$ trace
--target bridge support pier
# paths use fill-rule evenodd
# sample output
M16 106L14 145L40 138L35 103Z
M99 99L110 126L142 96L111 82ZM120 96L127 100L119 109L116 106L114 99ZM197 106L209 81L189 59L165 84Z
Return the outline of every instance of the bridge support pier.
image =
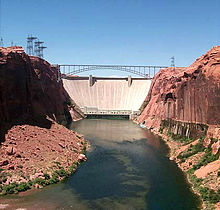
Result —
M94 83L94 79L92 75L89 75L89 86L92 87Z
M128 76L128 86L129 88L132 84L132 80L131 76Z

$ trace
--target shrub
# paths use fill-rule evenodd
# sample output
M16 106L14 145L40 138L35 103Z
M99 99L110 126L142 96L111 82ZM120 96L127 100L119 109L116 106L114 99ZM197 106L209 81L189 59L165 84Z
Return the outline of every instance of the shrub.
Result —
M63 167L61 168L60 169L55 171L56 174L60 177L67 177L68 175L68 174L64 169Z
M32 186L33 185L33 181L29 180L28 183L29 186Z
M202 183L203 180L200 178L198 178L194 175L192 175L189 177L191 181L195 186L195 187L199 187Z
M19 186L18 185L17 183L11 183L11 184L3 186L3 189L2 194L5 194L3 195L9 194L18 193L17 189L15 189Z
M68 168L70 169L68 169L71 174L74 173L77 167L74 163L73 165Z
M55 173L53 173L51 179L49 180L49 184L55 184L55 183L59 182L58 175Z
M42 178L36 178L33 182L33 186L35 184L40 184L38 185L45 186L46 185L46 181Z
M49 180L50 179L50 175L46 173L44 173L45 180Z
M205 201L209 201L211 203L215 204L219 202L220 200L220 194L217 192L216 192L213 190L207 187L201 187L200 186L199 191L201 194L203 200Z
M29 184L30 183L21 182L20 184L13 182L15 183L7 184L9 185L5 185L1 188L2 190L2 194L4 195L8 194L12 194L20 192L25 191L31 188Z
M198 152L202 152L204 149L202 141L201 140L195 145L190 145L190 146L188 150L184 152L179 154L178 157L178 158L182 160L184 159L183 163L185 160L185 159L189 158L189 157L194 155L198 153Z
M196 170L202 167L203 166L207 165L207 164L216 160L218 160L219 156L218 152L216 155L211 154L213 153L212 152L211 148L207 148L205 151L205 152L204 156L200 159L198 163L193 166L193 169Z
M26 191L26 190L30 189L30 185L27 183L23 182L19 184L16 189L17 189L18 192Z

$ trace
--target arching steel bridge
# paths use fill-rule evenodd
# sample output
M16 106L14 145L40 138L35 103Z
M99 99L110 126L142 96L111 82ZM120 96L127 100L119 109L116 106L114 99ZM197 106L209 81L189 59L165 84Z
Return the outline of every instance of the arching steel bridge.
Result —
M63 65L58 65L61 73L66 75L67 76L76 75L76 74L88 71L95 70L112 70L123 71L138 75L145 78L149 78L149 79L153 78L158 71L163 68L167 68L167 66L146 66L128 65L75 65L61 64Z

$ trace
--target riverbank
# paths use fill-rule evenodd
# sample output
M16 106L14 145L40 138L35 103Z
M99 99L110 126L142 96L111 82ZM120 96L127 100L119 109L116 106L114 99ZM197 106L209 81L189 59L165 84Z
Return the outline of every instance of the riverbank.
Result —
M77 167L81 161L85 161L86 157L84 154L88 148L88 143L82 135L68 129L52 120L48 119L48 122L51 124L49 128L40 127L26 124L13 126L7 133L5 136L5 140L1 145L0 174L0 179L1 183L0 188L1 195L17 193L33 188L41 188L47 185L59 182L60 181L69 176L76 171Z
M202 204L201 208L207 210L220 210L220 174L219 170L220 166L219 152L214 155L211 152L211 144L208 148L203 146L204 142L204 138L196 139L176 139L169 135L168 134L168 130L158 131L157 129L152 129L151 131L156 134L160 136L166 143L170 149L169 155L170 161L175 161L178 166L185 174L189 183L191 184L193 192L201 197Z
M161 136L167 143L170 148L170 159L176 162L181 169L186 173L189 181L193 186L194 190L199 194L203 202L203 209L219 209L220 195L220 161L219 157L220 141L220 117L219 113L220 109L219 103L220 67L220 46L215 46L196 60L193 64L188 67L180 67L161 69L155 76L152 81L151 87L145 100L140 109L141 113L137 120L138 123L147 128L152 129L153 132Z

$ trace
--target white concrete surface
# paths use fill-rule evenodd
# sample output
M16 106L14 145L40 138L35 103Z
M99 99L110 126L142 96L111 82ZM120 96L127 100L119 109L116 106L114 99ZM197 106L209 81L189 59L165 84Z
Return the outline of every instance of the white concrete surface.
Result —
M128 88L128 82L124 79L117 80L113 78L106 80L98 78L91 88L88 80L79 80L63 79L64 87L72 99L81 107L92 107L97 108L100 110L127 110L138 111L143 102L147 95L151 84L151 80L132 80L132 85Z

